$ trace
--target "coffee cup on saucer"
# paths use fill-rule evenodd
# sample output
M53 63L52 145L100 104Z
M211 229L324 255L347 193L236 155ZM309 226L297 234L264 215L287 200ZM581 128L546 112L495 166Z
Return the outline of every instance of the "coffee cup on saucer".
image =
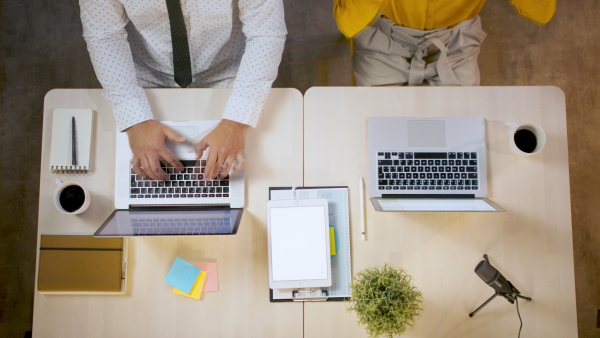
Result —
M546 135L542 127L534 123L524 123L519 125L514 122L506 122L505 125L506 129L510 136L509 145L512 151L516 154L522 156L529 156L537 153L541 151L545 145L546 141Z
M56 208L63 213L68 214L72 214L74 215L83 213L89 206L90 202L90 195L88 191L79 184L75 182L62 182L58 177L55 181L57 186L53 198Z

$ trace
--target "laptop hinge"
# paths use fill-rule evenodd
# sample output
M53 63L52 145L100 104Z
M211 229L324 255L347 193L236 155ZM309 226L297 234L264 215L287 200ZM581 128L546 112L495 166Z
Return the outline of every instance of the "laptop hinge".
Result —
M399 198L422 199L455 199L460 198L464 199L475 198L475 194L382 194L382 198Z
M129 210L149 211L150 210L156 211L165 210L163 211L174 210L182 211L189 210L208 210L206 209L218 210L222 209L229 210L233 209L225 205L167 205L169 206L161 205L129 205Z

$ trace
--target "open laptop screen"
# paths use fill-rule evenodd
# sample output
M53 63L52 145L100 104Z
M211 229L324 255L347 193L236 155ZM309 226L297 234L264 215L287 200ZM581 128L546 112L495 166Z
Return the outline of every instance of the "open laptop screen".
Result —
M186 236L209 235L232 235L237 233L243 209L216 208L212 209L198 209L158 210L154 209L143 209L115 210L112 214L96 232L94 236L118 237L123 236Z
M443 198L439 199L421 198L371 198L372 203L377 211L390 212L451 212L488 212L505 211L487 199L469 199L465 198L449 199Z

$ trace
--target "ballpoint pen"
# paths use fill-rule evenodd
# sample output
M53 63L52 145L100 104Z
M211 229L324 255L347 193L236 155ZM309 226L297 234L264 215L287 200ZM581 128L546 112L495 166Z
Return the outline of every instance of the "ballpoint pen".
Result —
M76 132L76 123L74 115L72 118L72 165L75 166L77 165L77 161L76 144L77 137Z
M364 207L365 209L364 203L365 205L364 196L364 182L362 177L360 177L359 180L359 186L360 202L359 200L360 206L360 215L361 233L361 237L364 242L365 240L366 235L365 226L365 214Z

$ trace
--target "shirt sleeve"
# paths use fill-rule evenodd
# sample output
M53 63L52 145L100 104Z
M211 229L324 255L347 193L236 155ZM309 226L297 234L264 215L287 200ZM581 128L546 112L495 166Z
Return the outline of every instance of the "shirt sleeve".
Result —
M118 130L122 131L141 122L152 119L152 112L143 88L138 85L131 50L127 38L125 27L129 20L122 4L115 0L79 0L84 37L96 75L103 88L103 95L110 103L114 113Z
M511 5L515 8L516 12L521 16L532 22L539 24L544 24L548 23L553 16L556 10L556 0L510 0Z
M354 37L363 31L376 16L384 0L334 0L333 13L334 18L337 22L338 28L346 37Z
M233 90L226 105L223 118L255 127L274 80L276 79L279 65L281 60L287 32L284 17L284 12L282 0L239 0L240 18L243 25L243 32L246 38L246 46L236 78L233 84Z

